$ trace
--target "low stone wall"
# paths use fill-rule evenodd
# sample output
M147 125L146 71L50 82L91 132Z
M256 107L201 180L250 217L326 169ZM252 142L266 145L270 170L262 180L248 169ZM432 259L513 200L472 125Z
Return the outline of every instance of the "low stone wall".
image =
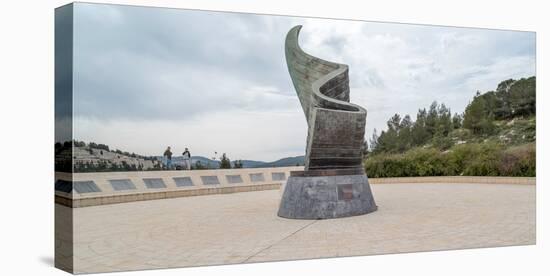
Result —
M291 171L303 170L303 167L289 167L242 169L197 170L187 171L145 171L123 172L91 173L56 173L55 194L55 202L70 207L81 207L137 201L179 197L229 193L279 189L289 176Z
M193 196L282 189L292 171L301 171L304 167L281 167L273 168L237 169L214 170L172 171L110 172L106 173L56 173L56 180L55 203L75 208L82 207L138 201ZM369 178L370 184L415 183L477 183L500 184L523 184L534 185L536 181L534 177L495 177L445 176L443 177L411 177L389 178Z
M109 195L92 197L75 199L71 199L56 194L55 202L62 205L75 208L111 204L148 200L163 199L182 197L206 195L221 194L256 191L269 190L277 190L281 188L281 183L277 183L273 184L254 185L244 186L211 188L206 188L190 190L171 191L161 192L148 192L132 194L118 195Z

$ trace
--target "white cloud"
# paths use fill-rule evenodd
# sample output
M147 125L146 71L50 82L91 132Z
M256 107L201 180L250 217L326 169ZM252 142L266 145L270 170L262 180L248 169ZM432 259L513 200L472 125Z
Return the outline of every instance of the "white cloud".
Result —
M418 109L428 106L434 100L443 102L455 112L462 112L477 90L486 91L495 88L500 81L510 78L528 77L535 74L535 37L534 33L475 29L272 16L85 4L76 4L75 56L75 138L115 145L123 149L148 154L156 154L169 144L179 147L186 145L205 155L215 150L225 151L235 158L269 160L286 156L304 154L306 127L302 112L287 70L284 55L284 39L287 31L296 24L302 24L301 44L305 51L321 58L350 65L351 101L367 108L367 136L371 135L373 128L384 129L387 121L394 113L409 114L414 118Z
M313 55L350 65L351 100L367 108L369 114L367 120L367 136L371 135L373 128L386 129L386 121L395 113L411 115L414 119L419 108L428 107L432 101L444 102L454 112L462 112L477 90L486 91L495 89L499 82L509 78L520 78L535 75L535 37L533 33L476 29L362 22L353 22L312 19L304 26L302 42L304 50ZM337 41L336 46L326 42Z
M149 155L161 155L166 146L171 146L178 155L185 147L189 147L193 154L212 157L215 150L220 154L225 152L232 159L246 159L272 161L285 157L302 155L307 132L307 125L301 110L285 112L253 112L241 110L232 111L208 113L191 119L173 120L147 120L143 121L127 120L115 120L107 122L102 120L80 117L75 119L75 124L79 130L78 138L87 141L100 141L109 145L113 148Z

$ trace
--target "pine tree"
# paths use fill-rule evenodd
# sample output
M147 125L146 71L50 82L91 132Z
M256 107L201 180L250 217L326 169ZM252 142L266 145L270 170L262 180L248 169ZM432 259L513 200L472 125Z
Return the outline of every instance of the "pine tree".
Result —
M412 144L412 129L413 123L411 118L408 114L406 115L405 115L401 121L398 132L397 143L397 151L399 152L403 152L411 148Z
M231 163L229 157L228 159L225 153L223 153L221 158L220 161L220 169L230 169L231 167Z
M413 126L412 127L411 132L412 146L418 146L423 145L430 139L430 135L428 131L427 130L426 124L427 114L425 107L424 109L419 109L418 113L417 114L417 118Z
M371 138L369 139L370 149L371 152L375 152L377 150L378 144L378 139L379 139L376 128L375 127Z
M438 121L438 106L436 101L434 101L430 106L428 113L426 117L425 126L426 126L426 130L430 135L430 137L433 137L437 129Z
M443 103L439 106L438 113L438 115L436 133L439 133L439 135L444 137L448 136L452 129L452 125L451 112Z
M452 121L453 129L458 129L462 127L462 116L457 113L456 112L453 116Z
M233 169L234 168L243 168L242 160L238 160L234 161Z
M490 134L494 129L494 115L488 110L486 101L478 92L471 103L467 106L465 111L463 124L465 128L472 130L473 133L477 135L486 134Z

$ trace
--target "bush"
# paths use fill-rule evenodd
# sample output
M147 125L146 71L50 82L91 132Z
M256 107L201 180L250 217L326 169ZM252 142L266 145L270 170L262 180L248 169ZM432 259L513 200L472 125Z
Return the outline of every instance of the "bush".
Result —
M454 143L453 142L451 137L447 136L439 135L435 135L432 141L433 145L441 150L446 150L452 147Z
M501 175L516 176L536 176L536 148L534 143L530 143L524 145L510 148L504 151L501 158L499 165L499 171Z
M500 161L500 157L502 150L502 146L496 143L490 142L492 143L484 143L466 144L455 146L450 154L455 168L455 173L459 175L478 176L499 176L499 171L498 166Z
M369 158L365 162L365 168L369 177L396 177L419 176L431 176L448 175L448 169L446 166L447 160L447 156L435 149L429 149L415 148L403 154L392 154L388 155L382 154Z
M535 144L533 143L506 149L503 145L493 142L456 145L447 151L442 152L434 148L416 148L401 154L380 154L371 156L365 160L365 170L370 177L397 177L420 176L453 176L457 175L480 176L536 176L536 159Z
M446 170L447 156L443 154L437 150L432 148L428 149L417 148L412 150L408 152L404 155L405 162L412 165L414 170L408 174L411 176L435 176L446 175Z

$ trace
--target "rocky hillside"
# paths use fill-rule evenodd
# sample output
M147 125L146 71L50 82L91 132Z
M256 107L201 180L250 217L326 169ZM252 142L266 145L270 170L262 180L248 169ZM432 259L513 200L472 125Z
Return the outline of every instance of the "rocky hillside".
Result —
M427 109L420 109L414 122L408 114L403 117L396 113L387 123L388 128L381 132L379 136L375 133L369 142L370 149L367 153L365 163L367 173L372 177L451 175L536 176L536 81L535 76L518 80L507 80L499 83L495 91L477 92L462 114L455 113L452 117L450 110L442 103L435 102Z
M61 143L56 144L56 171L71 171L71 145L73 145L72 161L74 162L74 172L99 172L122 171L159 170L164 169L164 158L161 156L144 156L139 154L131 153L119 150L111 150L108 145L101 144L97 144L93 142L87 143L79 141ZM235 163L239 163L243 168L271 167L277 167L303 165L304 159L303 155L296 157L287 157L276 161L270 162L250 160L235 160L231 161L231 167L237 167ZM191 161L192 169L216 169L220 168L220 161L211 159L201 156L192 156ZM183 169L183 160L181 156L173 156L172 161L173 166L177 169Z

